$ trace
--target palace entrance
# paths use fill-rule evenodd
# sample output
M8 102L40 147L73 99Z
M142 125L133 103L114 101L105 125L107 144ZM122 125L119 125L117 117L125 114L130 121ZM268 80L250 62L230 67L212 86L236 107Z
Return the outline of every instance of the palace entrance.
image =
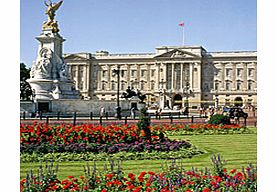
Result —
M234 105L237 107L241 107L243 104L243 99L240 97L236 97L234 100Z
M49 102L38 102L38 111L45 112L49 112Z
M176 94L173 98L173 107L176 106L180 109L182 108L182 96L180 94Z

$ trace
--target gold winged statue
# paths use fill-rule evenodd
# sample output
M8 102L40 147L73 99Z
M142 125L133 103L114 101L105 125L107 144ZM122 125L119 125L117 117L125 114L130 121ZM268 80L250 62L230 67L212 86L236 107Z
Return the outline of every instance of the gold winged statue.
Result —
M54 32L58 32L59 31L58 26L56 21L54 21L55 13L61 5L63 2L62 0L57 3L52 3L52 1L51 0L47 0L49 1L49 4L47 4L44 0L44 3L47 7L46 13L48 16L48 21L44 23L43 27L44 29L48 28L52 28L53 33Z

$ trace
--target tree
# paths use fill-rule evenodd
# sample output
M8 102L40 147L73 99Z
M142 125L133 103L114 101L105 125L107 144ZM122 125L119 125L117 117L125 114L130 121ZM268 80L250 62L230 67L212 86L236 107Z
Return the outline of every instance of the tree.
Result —
M144 131L146 140L150 142L151 144L151 138L150 121L150 117L148 113L146 108L145 107L141 109L140 119L138 123L137 124L137 125L139 129Z
M23 100L31 100L32 92L31 86L29 84L26 80L30 78L30 68L27 68L25 64L24 63L20 63L20 99Z

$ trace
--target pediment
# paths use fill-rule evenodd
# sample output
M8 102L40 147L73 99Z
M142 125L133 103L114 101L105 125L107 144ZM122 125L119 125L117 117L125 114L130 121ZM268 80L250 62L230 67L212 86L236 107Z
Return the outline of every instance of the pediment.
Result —
M155 58L199 58L199 56L190 52L182 50L176 49L170 51L169 52L163 53L159 55L155 56Z
M86 60L86 58L76 54L71 54L66 56L65 55L64 59L69 60L79 61L82 60Z

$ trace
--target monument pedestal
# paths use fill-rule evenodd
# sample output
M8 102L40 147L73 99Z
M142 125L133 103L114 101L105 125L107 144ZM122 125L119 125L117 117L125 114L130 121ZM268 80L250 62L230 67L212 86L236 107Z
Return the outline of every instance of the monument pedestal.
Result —
M31 87L34 92L35 96L34 100L38 102L39 101L47 101L59 99L80 99L80 91L75 90L75 86L74 81L69 79L68 71L68 67L64 61L62 54L62 44L65 40L58 34L49 29L43 29L42 33L36 39L40 42L38 50L38 55L36 60L33 64L30 74L31 78L27 80Z

